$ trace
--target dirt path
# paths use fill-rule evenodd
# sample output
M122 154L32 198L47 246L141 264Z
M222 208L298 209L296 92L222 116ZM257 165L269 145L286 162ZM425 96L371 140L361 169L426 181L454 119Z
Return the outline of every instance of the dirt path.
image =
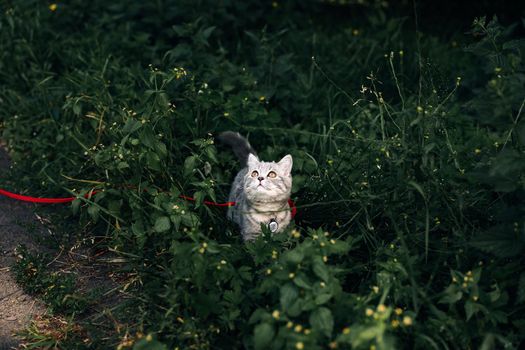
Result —
M37 246L34 240L35 235L42 233L44 229L35 216L32 205L19 202L0 196L0 350L18 347L19 342L14 334L24 328L32 318L45 312L45 307L36 299L24 293L21 287L17 285L10 271L10 267L15 260L15 248L20 244L24 244L31 250L38 250ZM0 173L9 166L5 152L0 148ZM28 231L27 227L35 228Z

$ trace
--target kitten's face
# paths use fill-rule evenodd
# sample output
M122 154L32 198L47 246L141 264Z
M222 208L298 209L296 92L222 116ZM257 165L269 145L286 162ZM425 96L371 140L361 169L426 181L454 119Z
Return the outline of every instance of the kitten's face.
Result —
M287 155L281 159L278 163L272 162L261 162L254 155L250 154L247 163L248 171L244 180L244 191L248 200L255 202L267 202L288 199L291 192L292 182L291 171L293 163L291 155Z

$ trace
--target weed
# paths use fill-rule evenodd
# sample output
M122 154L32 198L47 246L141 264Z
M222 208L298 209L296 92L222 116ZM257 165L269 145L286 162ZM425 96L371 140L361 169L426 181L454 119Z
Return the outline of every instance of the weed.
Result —
M97 245L118 254L129 277L120 289L133 299L120 310L129 323L122 325L103 314L106 333L88 321L82 323L92 347L226 349L392 348L396 346L434 348L517 347L524 339L522 313L525 307L524 234L523 41L513 37L513 27L503 27L497 20L475 19L470 37L457 34L466 50L441 38L411 30L406 19L391 17L380 1L350 23L333 19L334 12L357 8L345 2L289 1L285 3L192 1L132 3L75 0L52 8L31 0L9 6L0 22L0 87L2 134L14 161L11 184L34 194L78 196L71 207L83 230L99 238ZM214 135L223 130L237 130L249 137L262 159L275 159L289 152L294 156L294 184L292 196L298 207L297 223L281 235L265 235L246 246L222 209L203 206L203 200L224 201L237 168L233 156L214 142ZM83 308L71 297L74 281L46 275L42 259L23 253L16 274L33 292L44 293L59 282L64 292L51 292L48 302L67 314ZM180 198L181 194L196 197L195 205ZM94 189L101 192L89 199L83 196Z

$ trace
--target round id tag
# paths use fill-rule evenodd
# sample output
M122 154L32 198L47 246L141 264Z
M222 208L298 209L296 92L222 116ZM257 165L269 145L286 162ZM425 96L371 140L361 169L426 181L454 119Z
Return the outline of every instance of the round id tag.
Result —
M278 227L278 224L275 219L271 219L268 225L269 230L273 233L277 231Z

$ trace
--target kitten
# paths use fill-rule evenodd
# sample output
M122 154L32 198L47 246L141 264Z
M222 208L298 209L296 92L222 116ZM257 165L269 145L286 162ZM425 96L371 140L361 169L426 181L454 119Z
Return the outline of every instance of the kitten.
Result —
M291 173L293 162L291 155L286 155L278 163L260 161L256 153L247 140L238 133L227 131L219 135L218 139L224 143L230 145L240 161L243 168L237 174L233 182L228 201L236 202L236 205L228 209L228 218L240 226L242 236L245 241L254 240L261 232L261 224L267 225L271 232L280 232L288 226L291 220L291 214L288 202L291 193L292 181Z

